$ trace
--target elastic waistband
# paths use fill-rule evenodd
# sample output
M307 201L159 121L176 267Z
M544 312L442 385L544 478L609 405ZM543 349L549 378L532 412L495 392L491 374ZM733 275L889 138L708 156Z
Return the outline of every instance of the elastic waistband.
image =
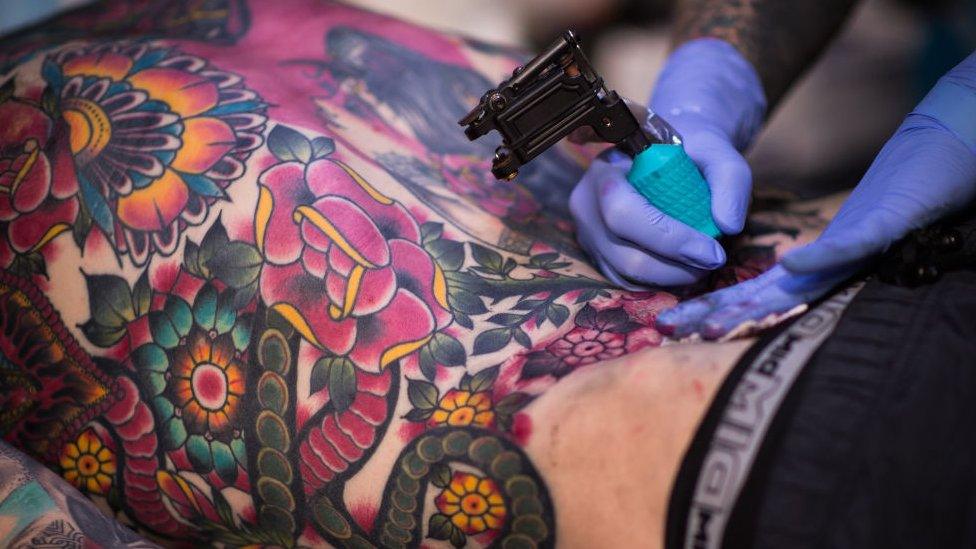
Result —
M665 546L672 549L712 549L721 547L732 511L749 475L764 438L780 406L811 356L833 331L848 305L863 286L863 282L857 282L827 299L803 315L767 334L744 355L726 379L701 425L687 453L677 476L669 505Z

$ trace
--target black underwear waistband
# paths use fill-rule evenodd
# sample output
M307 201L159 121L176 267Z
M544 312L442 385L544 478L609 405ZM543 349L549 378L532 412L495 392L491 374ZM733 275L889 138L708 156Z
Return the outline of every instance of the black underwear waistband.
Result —
M843 312L863 286L863 282L858 282L837 293L801 315L767 333L746 352L726 378L688 450L673 487L667 518L666 548L713 549L721 546L730 517L771 423L784 399L812 355L835 328Z
M864 548L975 547L976 535L976 437L968 436L976 418L976 210L970 207L955 218L912 233L879 261L876 276L825 300L810 311L764 335L740 360L725 380L692 441L672 488L665 538L667 548L706 549L717 547Z

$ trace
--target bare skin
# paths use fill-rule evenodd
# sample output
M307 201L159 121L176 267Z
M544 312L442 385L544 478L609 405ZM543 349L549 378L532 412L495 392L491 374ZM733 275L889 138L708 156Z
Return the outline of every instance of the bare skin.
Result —
M678 345L646 350L567 377L528 408L536 433L526 448L549 483L558 513L559 535L567 547L628 546L641 539L641 547L662 547L670 489L688 444L725 376L752 341L748 339L725 343ZM607 444L618 439L627 444Z

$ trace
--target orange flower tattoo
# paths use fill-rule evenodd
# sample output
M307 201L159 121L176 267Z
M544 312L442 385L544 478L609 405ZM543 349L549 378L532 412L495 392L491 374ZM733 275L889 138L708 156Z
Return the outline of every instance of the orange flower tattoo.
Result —
M493 480L468 473L456 472L448 486L436 497L435 502L438 511L449 517L452 524L468 535L478 534L490 529L495 530L500 529L504 522L506 515L504 500L497 486Z
M492 408L492 401L490 395L486 392L472 392L464 390L455 389L447 392L439 402L437 408L431 416L430 421L432 425L468 426L473 425L483 427L487 427L492 424L495 414Z
M113 477L116 471L116 457L113 451L107 447L93 430L89 428L82 432L75 441L67 443L61 452L60 461L64 478L78 488L96 494L107 494L111 486Z

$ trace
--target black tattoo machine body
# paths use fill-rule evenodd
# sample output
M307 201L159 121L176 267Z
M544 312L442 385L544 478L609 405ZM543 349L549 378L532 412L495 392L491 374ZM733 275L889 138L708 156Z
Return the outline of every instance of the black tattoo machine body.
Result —
M496 178L508 180L516 176L519 168L578 128L589 127L601 140L614 144L635 159L627 179L641 195L663 212L715 238L721 234L711 217L711 197L708 185L682 147L681 137L665 120L651 112L642 125L616 91L608 90L583 53L579 40L573 31L566 31L561 37L526 65L518 67L510 78L484 94L478 106L459 121L469 139L475 140L495 129L503 137L503 144L496 149L491 171Z

